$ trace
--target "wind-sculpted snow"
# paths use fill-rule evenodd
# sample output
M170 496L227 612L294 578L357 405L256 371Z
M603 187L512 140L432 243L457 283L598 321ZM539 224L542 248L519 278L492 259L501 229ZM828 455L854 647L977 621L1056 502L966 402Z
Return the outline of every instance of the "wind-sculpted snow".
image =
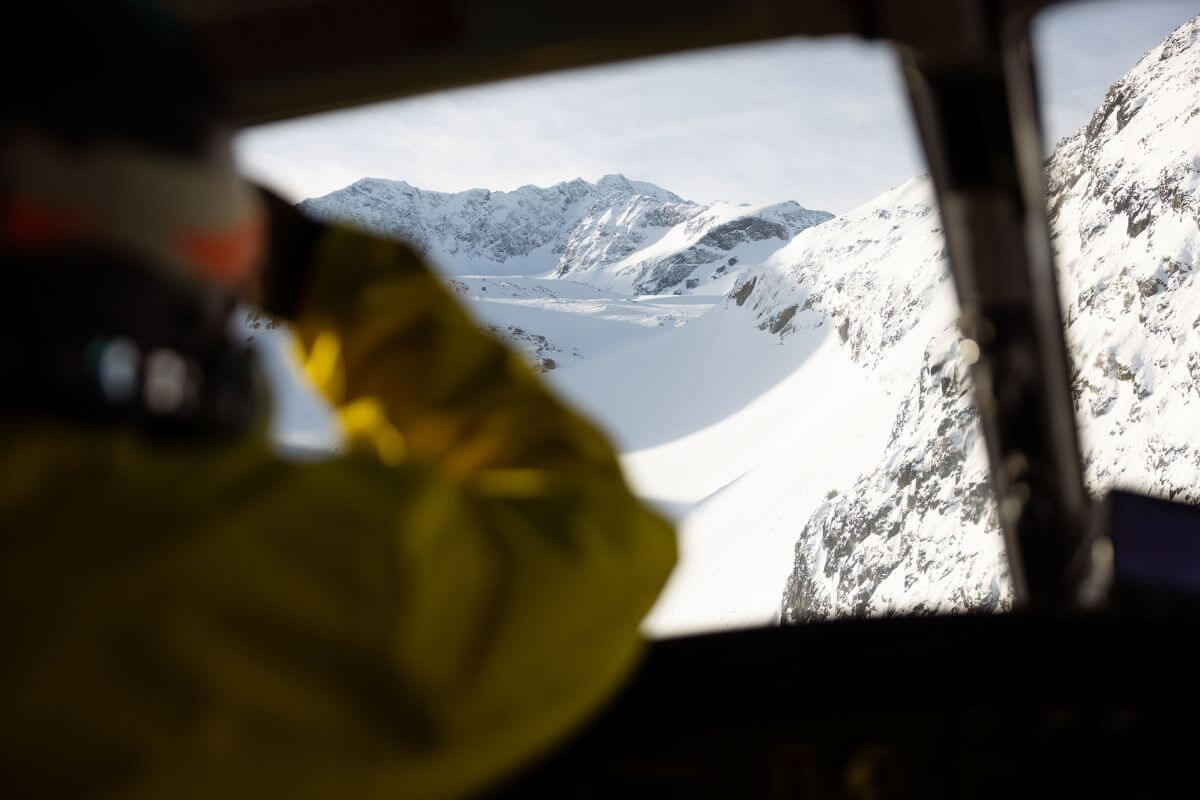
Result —
M1074 395L1082 432L1087 483L1095 494L1119 486L1178 499L1200 500L1200 290L1195 277L1200 246L1200 27L1195 19L1177 30L1111 89L1090 123L1060 144L1048 165L1049 199L1068 339L1074 365ZM831 616L997 609L1008 605L1010 593L976 415L956 351L958 337L953 325L944 325L932 338L897 409L890 441L877 466L819 506L799 532L793 570L783 593L781 619L803 621ZM937 233L911 190L893 210L901 217L895 237L861 232L887 196L842 219L800 236L755 275L745 275L730 297L751 309L759 326L786 337L806 327L834 325L855 360L887 366L889 348L912 334L918 318L937 314L945 303L930 292L945 279L944 252L928 235Z

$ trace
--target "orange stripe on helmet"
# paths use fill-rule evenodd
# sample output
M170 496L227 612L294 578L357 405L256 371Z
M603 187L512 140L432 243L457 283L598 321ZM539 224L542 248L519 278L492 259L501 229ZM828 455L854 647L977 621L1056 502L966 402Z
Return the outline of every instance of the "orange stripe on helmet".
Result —
M184 231L177 234L176 243L181 255L201 277L227 284L242 281L251 275L262 256L265 240L265 221L261 215L256 214L251 218L223 230L202 230Z
M93 229L91 222L84 214L75 210L56 208L35 201L17 200L0 205L0 236L9 243L26 246L52 243L77 237Z

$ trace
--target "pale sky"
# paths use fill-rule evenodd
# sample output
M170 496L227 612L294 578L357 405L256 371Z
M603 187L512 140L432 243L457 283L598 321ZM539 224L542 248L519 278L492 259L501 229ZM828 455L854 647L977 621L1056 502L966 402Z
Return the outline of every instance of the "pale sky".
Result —
M507 191L525 184L544 186L578 177L593 181L609 172L651 182L696 201L771 202L792 199L807 207L842 213L925 170L890 47L840 40L795 40L720 49L521 79L423 96L255 128L240 134L235 146L243 171L295 200L327 193L365 176L398 179L423 188L454 192L477 187ZM1115 0L1073 4L1044 14L1035 31L1048 140L1052 143L1087 122L1109 86L1178 25L1200 12L1200 0Z

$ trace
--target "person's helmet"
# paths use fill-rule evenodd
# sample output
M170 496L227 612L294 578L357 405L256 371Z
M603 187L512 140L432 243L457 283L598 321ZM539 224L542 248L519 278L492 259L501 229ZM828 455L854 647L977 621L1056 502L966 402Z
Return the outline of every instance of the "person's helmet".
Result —
M0 272L6 287L0 324L0 380L8 389L0 402L5 408L160 431L242 431L252 422L259 404L252 354L229 333L239 294L255 274L265 248L265 217L259 191L239 178L233 168L218 86L186 31L155 4L133 0L40 0L6 11L4 56L6 96L0 119Z

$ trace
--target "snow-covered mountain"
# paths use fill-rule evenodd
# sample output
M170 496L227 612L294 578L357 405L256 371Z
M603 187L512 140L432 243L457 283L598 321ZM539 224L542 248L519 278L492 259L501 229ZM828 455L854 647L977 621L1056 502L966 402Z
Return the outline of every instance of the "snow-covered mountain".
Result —
M402 181L364 179L328 195L303 201L299 208L315 218L343 222L417 245L450 279L450 284L485 325L527 354L538 371L555 370L583 358L614 351L683 324L709 309L747 269L752 269L802 230L832 218L827 212L806 210L794 201L761 205L697 204L649 183L610 174L593 183L578 179L543 188L528 185L507 193L477 189L453 194L417 189Z
M829 329L851 363L871 374L887 393L890 423L887 445L851 480L828 487L828 494L798 531L793 569L784 590L783 615L788 620L814 619L836 614L873 614L896 610L946 610L999 606L1007 596L1002 555L987 482L985 454L974 414L966 371L956 358L955 303L938 212L928 178L918 178L825 225L821 235L801 234L734 289L733 298L755 325L782 338Z
M732 267L756 263L800 231L832 217L826 212L810 211L793 202L756 206L693 203L654 185L609 174L593 184L579 179L544 188L528 185L507 193L476 189L452 194L418 189L402 181L364 179L334 193L304 201L299 208L317 218L347 222L383 235L412 242L449 274L467 275L568 277L629 295L688 293L702 288L722 293L738 271Z
M448 282L484 324L520 347L561 392L612 433L634 488L678 519L681 527L681 564L646 626L654 633L843 615L1000 608L1010 602L1006 568L968 376L958 356L956 309L939 217L927 177L916 178L837 218L790 203L756 206L700 205L649 184L610 175L593 184L578 180L546 188L440 194L389 181L367 180L301 205L307 211L413 241L446 272ZM1200 501L1200 91L1200 20L1191 20L1143 58L1109 93L1089 125L1060 143L1047 165L1052 221L1089 485L1098 492L1115 485Z
M802 232L758 267L741 275L724 303L699 321L655 343L579 369L569 389L574 399L617 431L664 427L673 437L626 437L626 462L636 483L681 508L685 562L650 622L665 631L762 620L763 584L782 587L779 617L792 622L841 615L1004 608L1010 601L1007 573L967 371L959 356L955 304L939 217L927 178L917 178L834 220ZM1110 92L1090 124L1060 144L1047 166L1052 216L1089 486L1098 493L1116 485L1181 498L1200 498L1200 284L1200 35L1193 19L1148 54ZM684 431L655 409L718 405L710 398L731 395L726 383L752 380L767 388L745 403L731 402ZM604 389L622 376L659 401L649 410ZM763 338L735 337L740 317ZM660 363L685 364L662 380ZM706 369L714 378L688 377Z
M895 417L888 447L877 465L820 506L801 530L781 609L784 620L804 620L836 614L1002 607L1009 593L993 504L987 486L985 456L952 323L920 334L916 318L946 320L952 307L937 237L928 236L938 225L926 200L893 204L885 197L824 228L821 238L803 234L773 258L745 299L759 323L774 326L804 297L819 317L796 316L787 326L835 324L856 359L885 363L896 343L914 335L926 342ZM1115 486L1200 501L1200 293L1195 273L1200 263L1200 20L1191 20L1151 51L1110 91L1088 125L1059 144L1048 165L1051 215L1089 489L1098 494ZM895 305L881 307L860 296L845 304L841 276L847 263L858 285L882 288ZM890 235L868 221L884 210L901 219ZM891 241L908 252L887 253Z
M742 207L721 203L703 207L666 205L646 212L647 201L641 197L632 198L624 208L614 208L611 196L591 207L571 230L555 273L638 294L660 294L668 291L723 290L744 267L757 264L799 232L831 218L829 213L808 210L793 202Z
M1064 312L1075 368L1074 388L1081 425L1087 481L1095 490L1121 485L1190 501L1200 501L1200 240L1200 16L1176 30L1111 89L1088 125L1060 144L1048 170L1055 239L1065 277L1062 287Z

